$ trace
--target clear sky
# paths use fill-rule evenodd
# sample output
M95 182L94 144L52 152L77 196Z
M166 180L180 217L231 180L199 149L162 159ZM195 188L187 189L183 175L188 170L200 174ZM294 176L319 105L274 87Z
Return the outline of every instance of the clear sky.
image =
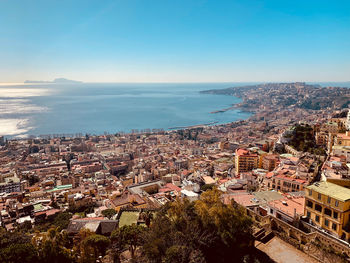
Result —
M247 0L97 0L0 0L0 82L21 82L27 79L34 80L51 80L57 77L62 77L90 82L214 82L257 81L350 81L350 0L267 0L263 1Z

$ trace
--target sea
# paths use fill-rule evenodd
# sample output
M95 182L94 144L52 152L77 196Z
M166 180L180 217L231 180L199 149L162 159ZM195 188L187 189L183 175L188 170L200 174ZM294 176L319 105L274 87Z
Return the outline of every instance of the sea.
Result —
M85 134L97 134L125 132L135 132L143 130L161 129L166 130L174 128L205 124L221 124L249 118L250 113L235 109L219 113L212 112L226 108L240 102L240 99L232 96L201 94L200 90L217 89L243 85L239 83L151 83L124 84L120 83L93 83L61 84L57 83L47 84L37 83L39 84L11 85L0 85L0 134L9 137L50 136Z
M206 124L220 124L232 122L249 118L251 113L235 109L217 113L211 112L227 108L240 102L239 98L231 96L207 94L200 93L200 91L211 89L219 89L254 84L258 83L109 83L85 83L67 84L51 83L47 84L40 83L36 84L14 85L0 85L0 134L11 138L16 137L20 138L32 136L52 136L90 134L112 134L122 132L136 132L144 130L160 129L167 130L174 128ZM336 83L322 83L323 86L334 85ZM342 85L350 86L348 82Z

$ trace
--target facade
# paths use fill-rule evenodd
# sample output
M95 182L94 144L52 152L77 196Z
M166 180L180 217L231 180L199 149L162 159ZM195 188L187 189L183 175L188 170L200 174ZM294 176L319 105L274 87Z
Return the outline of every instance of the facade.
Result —
M278 175L265 180L267 181L268 189L284 192L296 192L303 191L306 185L307 185L307 181L302 179L298 179L287 176L282 175Z
M278 163L279 159L278 155L268 154L269 155L264 155L262 159L262 168L268 171L270 171L274 170Z
M328 122L324 124L323 124L321 128L320 127L321 132L336 133L340 132L338 131L340 130L337 122Z
M14 177L7 177L9 178L5 178L5 182L1 183L0 184L0 193L5 193L20 192L21 190L21 183L19 179L20 178Z
M322 182L318 182L306 187L305 202L305 210L304 214L313 224L326 230L330 233L344 240L349 240L350 234L350 222L349 218L350 214L350 189L329 182L323 181Z
M338 156L345 156L346 158L346 162L350 163L350 146L333 146L332 150L332 154Z
M318 145L327 146L329 137L329 134L327 132L321 131L323 132L317 132L315 136L316 144Z
M350 130L350 110L349 110L347 115L346 124L346 129L349 130Z
M350 135L348 131L345 134L341 133L337 134L334 139L334 145L345 146L350 146Z
M236 150L235 163L235 167L236 175L240 174L242 172L247 172L252 170L258 168L259 161L259 157L258 154L252 153L250 151L243 149L238 149Z

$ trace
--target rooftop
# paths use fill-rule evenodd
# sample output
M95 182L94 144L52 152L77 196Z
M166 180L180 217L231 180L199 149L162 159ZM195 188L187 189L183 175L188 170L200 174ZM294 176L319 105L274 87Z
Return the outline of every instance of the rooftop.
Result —
M324 181L326 182L317 182L311 185L306 187L308 189L313 190L319 193L326 195L343 202L350 200L350 189L343 187L333 183L328 182Z

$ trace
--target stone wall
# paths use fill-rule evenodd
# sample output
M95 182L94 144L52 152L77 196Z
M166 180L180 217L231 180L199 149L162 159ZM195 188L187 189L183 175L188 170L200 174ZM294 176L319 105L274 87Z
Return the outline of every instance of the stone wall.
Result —
M294 227L288 223L270 215L262 216L254 211L247 209L247 214L253 218L255 225L261 229L262 228L266 231L270 231L283 240L304 252L310 256L321 262L329 263L342 262L350 262L350 245L328 234L324 233L316 228L301 221L299 223L299 228Z

